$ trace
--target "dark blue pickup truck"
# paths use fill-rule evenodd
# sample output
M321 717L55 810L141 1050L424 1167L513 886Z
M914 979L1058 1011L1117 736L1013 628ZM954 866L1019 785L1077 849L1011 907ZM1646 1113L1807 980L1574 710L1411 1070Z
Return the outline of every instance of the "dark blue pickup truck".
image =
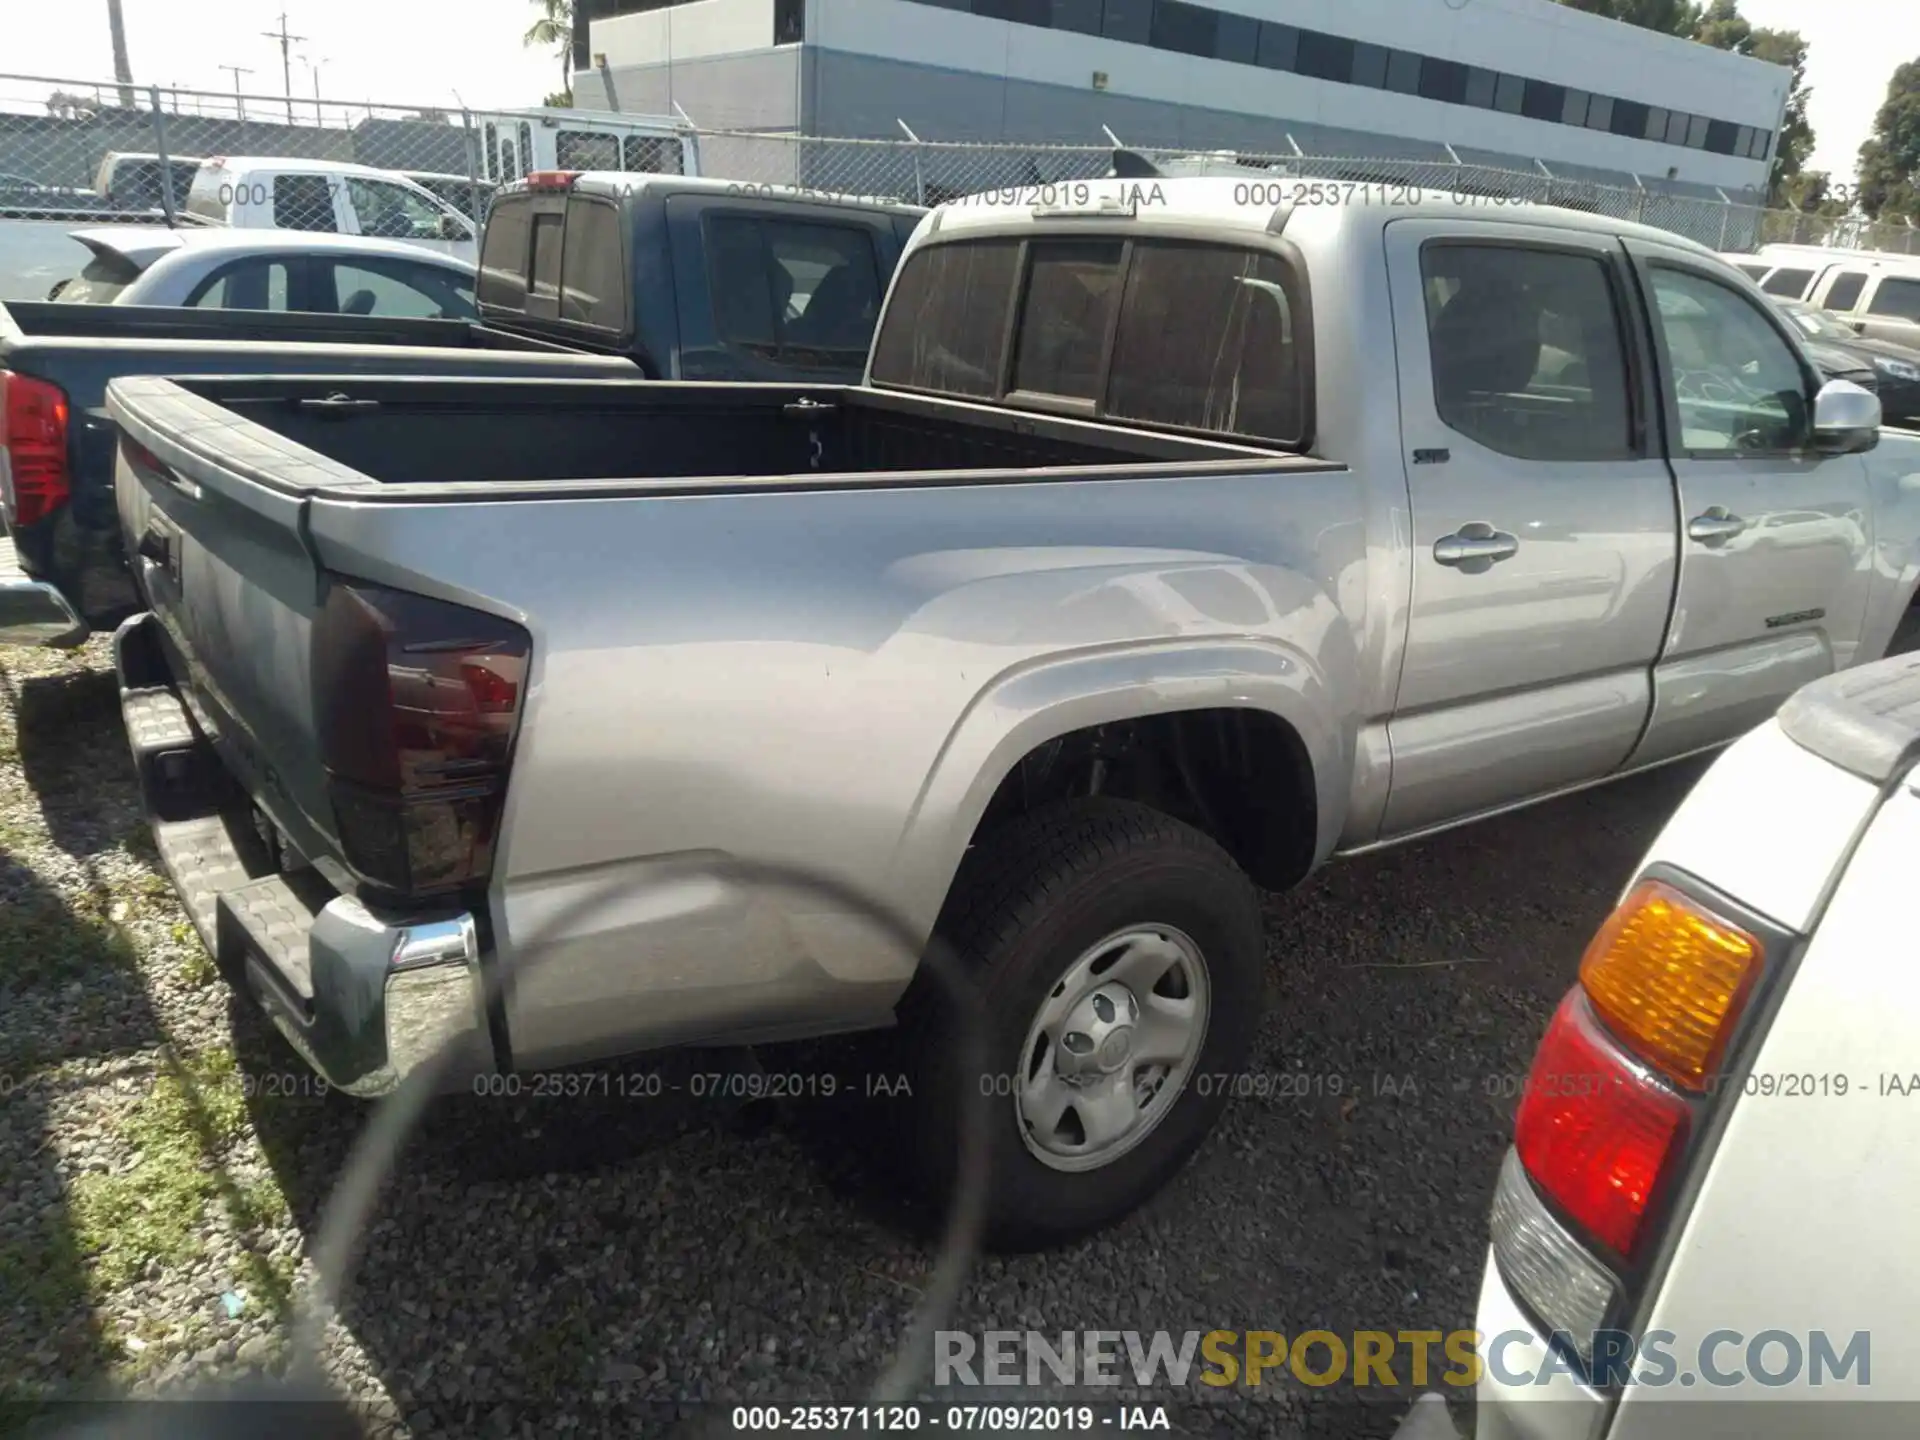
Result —
M356 376L633 378L636 366L647 378L848 383L860 380L878 308L906 240L923 212L913 207L712 179L549 171L502 190L493 203L483 236L478 294L482 322L236 310L29 303L0 306L0 508L9 535L0 538L0 644L74 644L141 609L124 555L112 487L116 432L104 406L107 382L127 375L326 376L349 398Z

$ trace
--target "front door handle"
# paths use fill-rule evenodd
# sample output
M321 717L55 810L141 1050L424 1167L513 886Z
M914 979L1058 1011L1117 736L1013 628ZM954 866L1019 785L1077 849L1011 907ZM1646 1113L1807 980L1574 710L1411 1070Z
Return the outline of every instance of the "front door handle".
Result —
M1516 554L1519 547L1517 537L1483 522L1469 522L1454 534L1443 537L1433 545L1433 556L1437 563L1472 573L1482 573L1493 565Z
M1719 506L1714 506L1688 523L1688 537L1703 544L1714 545L1736 537L1748 529L1748 521Z

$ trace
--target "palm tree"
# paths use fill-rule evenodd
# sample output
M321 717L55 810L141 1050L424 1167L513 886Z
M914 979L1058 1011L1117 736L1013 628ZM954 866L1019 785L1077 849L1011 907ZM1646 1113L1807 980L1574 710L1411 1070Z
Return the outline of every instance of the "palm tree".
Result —
M543 13L523 34L523 46L556 46L563 68L563 85L561 93L570 97L572 73L573 8L571 0L533 0Z

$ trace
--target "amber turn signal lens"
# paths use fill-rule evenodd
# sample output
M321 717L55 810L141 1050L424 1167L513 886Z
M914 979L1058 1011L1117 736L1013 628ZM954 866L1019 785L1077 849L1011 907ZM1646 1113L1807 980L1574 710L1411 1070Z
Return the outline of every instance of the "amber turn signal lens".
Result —
M1579 976L1596 1013L1626 1047L1651 1066L1687 1089L1703 1090L1719 1059L1765 955L1759 939L1709 912L1670 885L1648 880L1636 887L1597 933L1583 959Z

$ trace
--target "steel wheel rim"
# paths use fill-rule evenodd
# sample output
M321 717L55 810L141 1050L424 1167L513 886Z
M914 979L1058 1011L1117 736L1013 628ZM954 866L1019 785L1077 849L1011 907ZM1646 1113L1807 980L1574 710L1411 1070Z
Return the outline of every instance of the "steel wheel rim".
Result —
M1210 1017L1211 986L1204 953L1188 934L1172 926L1143 924L1120 929L1081 953L1061 974L1029 1025L1012 1086L1016 1125L1029 1152L1051 1169L1079 1173L1106 1167L1137 1147L1158 1127L1186 1089L1204 1043Z

